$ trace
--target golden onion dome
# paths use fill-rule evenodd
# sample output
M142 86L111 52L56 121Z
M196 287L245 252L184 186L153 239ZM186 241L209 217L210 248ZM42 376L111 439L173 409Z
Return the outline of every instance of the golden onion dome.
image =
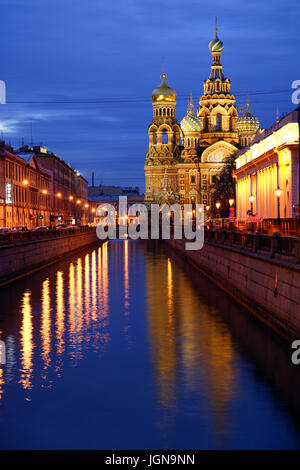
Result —
M175 90L167 85L166 80L166 76L163 72L162 77L162 81L159 87L155 88L152 93L152 102L159 102L163 101L172 102L176 102L176 94Z

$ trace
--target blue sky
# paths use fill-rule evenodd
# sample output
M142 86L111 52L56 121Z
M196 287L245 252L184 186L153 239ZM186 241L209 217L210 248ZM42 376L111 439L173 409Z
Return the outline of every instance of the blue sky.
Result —
M94 169L96 183L144 186L143 168L148 141L147 128L152 118L151 92L160 82L162 56L164 56L169 84L176 90L178 98L176 113L179 122L185 114L187 98L192 88L195 104L203 91L203 80L209 76L211 60L208 44L213 37L215 16L218 15L219 37L225 43L222 59L225 74L230 80L239 105L241 95L249 89L251 109L258 117L262 127L268 127L274 122L277 105L280 113L293 110L290 90L292 81L300 78L299 40L298 31L300 6L298 0L286 1L272 0L247 2L234 0L207 2L199 0L116 0L112 2L101 0L0 0L2 24L1 31L1 57L0 78L7 83L7 105L0 105L0 128L6 141L20 147L22 138L30 144L30 120L32 124L34 145L42 143L76 168L90 181Z

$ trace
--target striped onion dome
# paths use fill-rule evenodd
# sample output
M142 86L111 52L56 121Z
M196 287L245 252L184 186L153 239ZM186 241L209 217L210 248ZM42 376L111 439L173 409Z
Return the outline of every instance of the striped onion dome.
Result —
M217 17L216 19L215 36L215 37L209 44L209 48L212 53L215 52L221 52L224 48L223 42L218 38Z
M188 105L187 115L182 119L180 127L183 134L196 132L200 132L203 128L201 120L196 116L194 112L193 107L192 98Z
M214 39L209 43L209 48L211 52L220 52L224 49L224 45L222 41L220 40L219 39L217 35L216 35Z
M251 113L249 108L250 108L248 96L248 91L247 94L246 111L243 115L242 104L241 105L241 115L237 122L237 126L238 132L242 133L243 132L256 133L256 132L259 128L259 120Z
M237 124L238 132L245 132L254 133L258 130L259 126L259 121L253 114L246 110L245 114L238 119Z

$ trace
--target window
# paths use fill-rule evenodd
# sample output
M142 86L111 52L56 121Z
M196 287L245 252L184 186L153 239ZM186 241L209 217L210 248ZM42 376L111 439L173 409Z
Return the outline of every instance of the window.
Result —
M162 137L162 142L163 144L167 144L168 142L168 138L166 130L163 130Z
M195 184L196 182L196 178L193 174L191 177L191 184Z
M221 114L217 114L216 119L216 131L221 131L222 129L222 116Z

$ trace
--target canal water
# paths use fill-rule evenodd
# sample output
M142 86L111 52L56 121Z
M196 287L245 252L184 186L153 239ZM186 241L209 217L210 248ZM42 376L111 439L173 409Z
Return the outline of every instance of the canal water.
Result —
M221 291L191 267L185 264L157 242L127 241L110 242L91 248L25 278L0 291L0 338L6 345L6 363L0 367L0 448L5 449L175 449L294 449L300 447L300 368L291 364L291 350L254 320Z

